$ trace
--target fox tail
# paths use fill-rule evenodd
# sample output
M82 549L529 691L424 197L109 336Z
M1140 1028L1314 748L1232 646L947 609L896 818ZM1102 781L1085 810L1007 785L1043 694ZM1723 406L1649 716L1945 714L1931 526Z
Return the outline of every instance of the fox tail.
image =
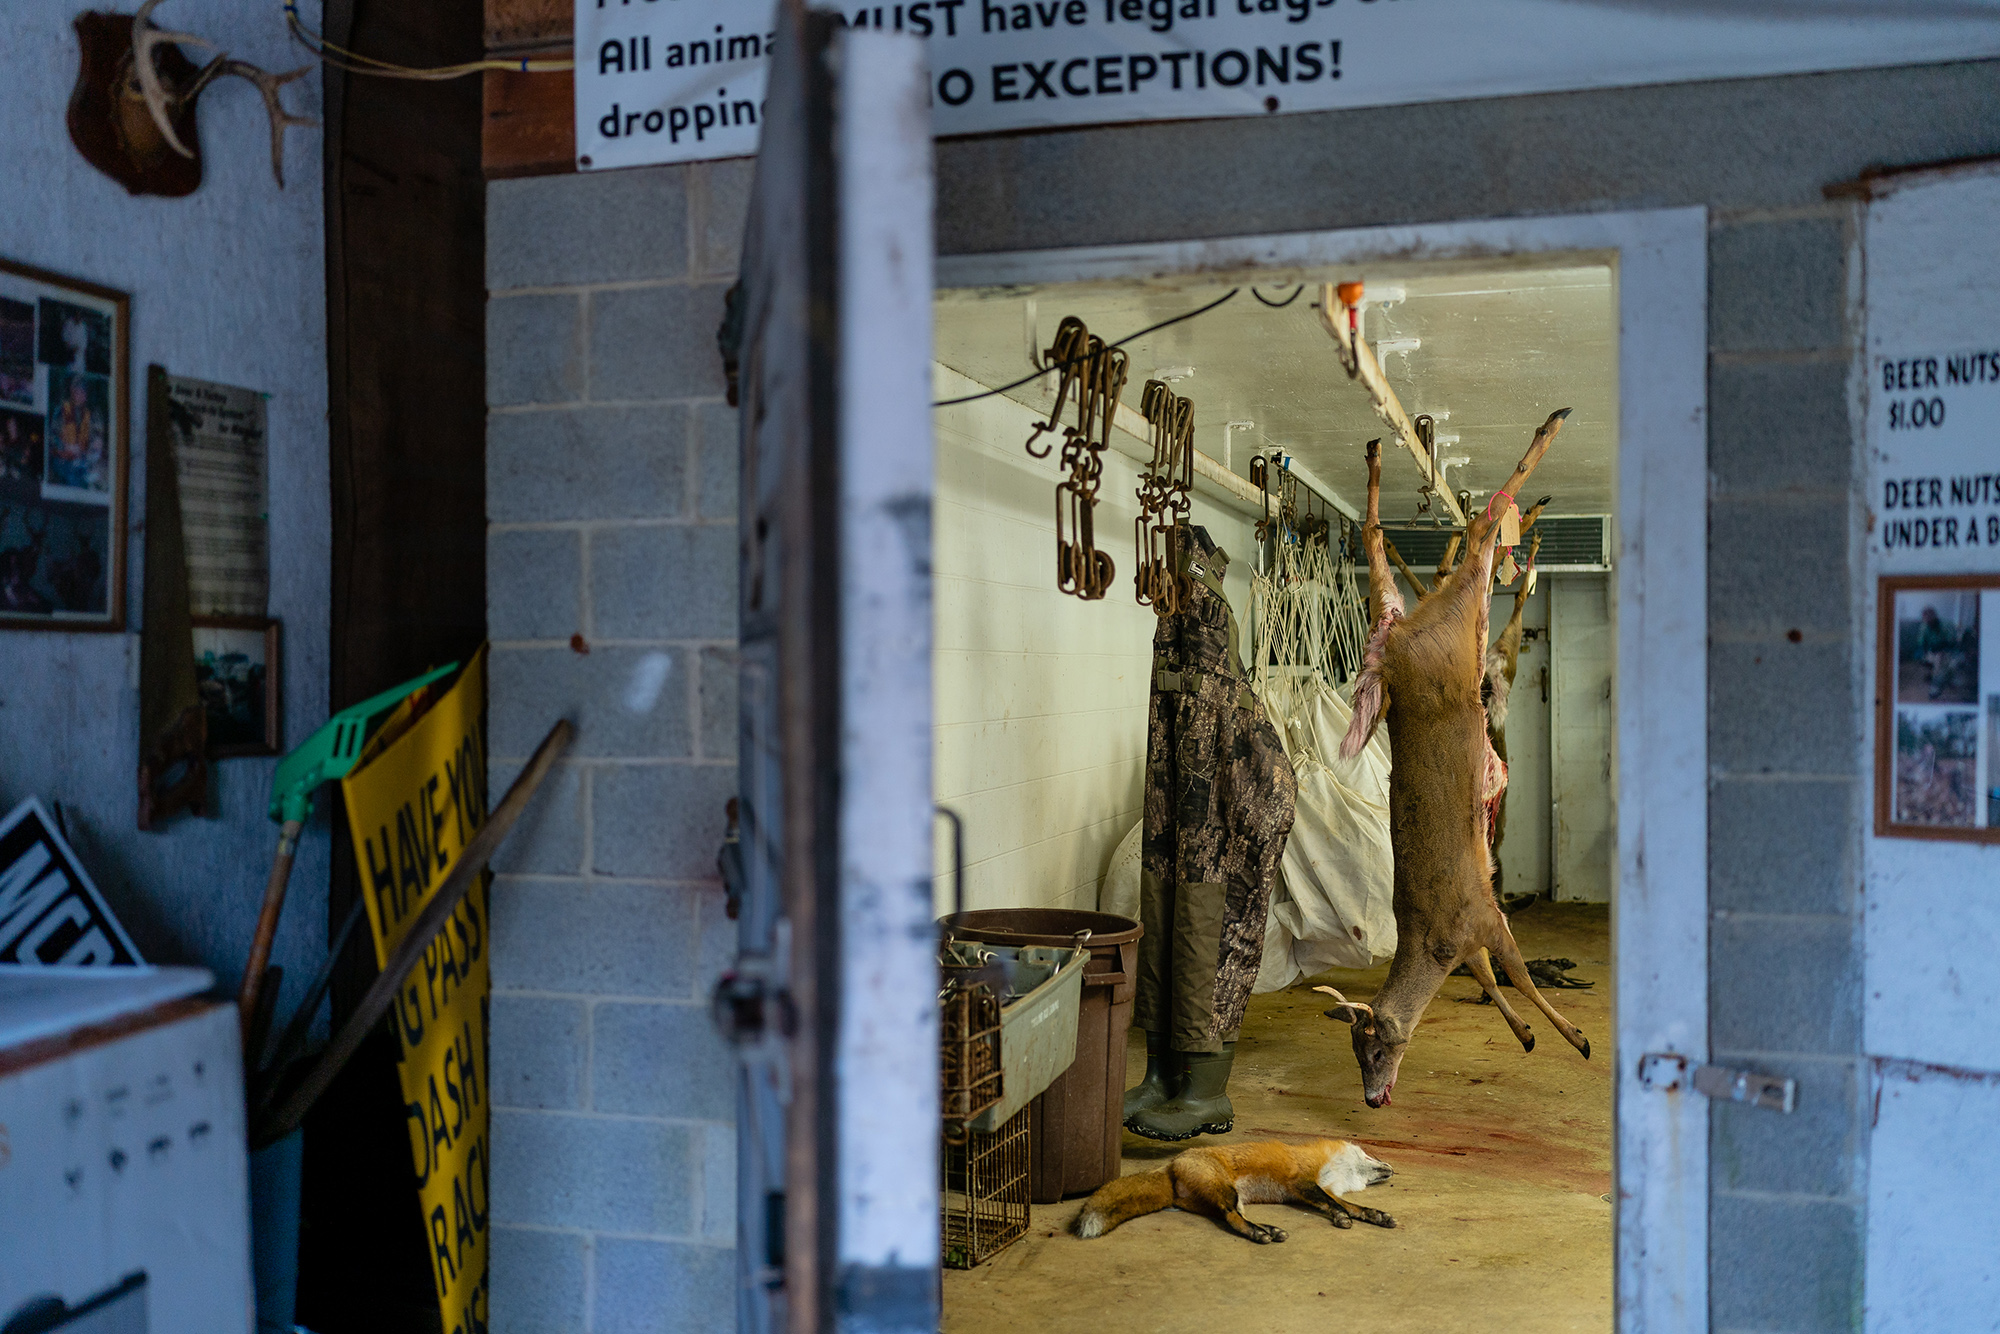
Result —
M1072 1225L1072 1232L1081 1239L1098 1238L1131 1219L1167 1209L1173 1205L1173 1184L1165 1168L1119 1178L1105 1185L1090 1197Z

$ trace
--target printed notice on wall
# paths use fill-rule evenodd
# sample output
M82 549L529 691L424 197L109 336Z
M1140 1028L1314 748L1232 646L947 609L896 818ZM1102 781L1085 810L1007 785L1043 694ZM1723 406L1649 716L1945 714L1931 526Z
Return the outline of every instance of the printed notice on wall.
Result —
M482 872L403 982L389 1019L402 1051L398 1069L428 1251L446 1334L483 1334L488 1322L488 1243L490 1174L488 880ZM408 701L379 728L361 767L342 782L342 789L378 964L383 966L486 819L485 759L481 742L485 653L482 648L447 691L419 713L421 696Z
M252 390L170 375L171 423L187 554L191 611L196 615L264 617L269 587L266 410L265 395Z
M1869 498L1873 524L1869 540L1883 572L2000 570L2000 339L1991 347L1877 355L1869 392L1871 464L1877 493Z
M1953 0L1742 0L1726 6L1631 0L913 0L888 4L842 0L813 6L838 13L848 25L911 33L927 43L935 130L941 136L1099 123L1244 116L1973 58L2000 54L2000 9ZM578 166L591 169L743 156L757 151L773 0L575 0L575 105Z

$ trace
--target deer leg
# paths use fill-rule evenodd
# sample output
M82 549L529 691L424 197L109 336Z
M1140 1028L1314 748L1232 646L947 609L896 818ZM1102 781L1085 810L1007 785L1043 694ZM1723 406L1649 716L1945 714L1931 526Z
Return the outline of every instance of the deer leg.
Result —
M1363 544L1370 568L1370 603L1373 622L1363 653L1363 667L1354 684L1349 725L1341 744L1340 755L1347 760L1357 756L1371 739L1389 704L1381 667L1391 629L1404 613L1404 602L1390 569L1385 550L1386 540L1379 519L1381 470L1380 441L1372 441L1367 445L1368 486L1367 521L1363 529Z
M1404 604L1386 555L1386 539L1380 523L1381 454L1380 440L1369 442L1366 452L1368 475L1366 522L1363 529L1363 546L1369 565L1372 620L1378 627L1387 616L1404 612ZM1411 574L1412 582L1421 593L1424 586Z
M1432 586L1428 584L1411 568L1392 542L1388 542L1385 537L1384 542L1388 556L1396 568L1411 585L1420 599L1429 595Z
M1465 961L1485 993L1493 1002L1525 1051L1532 1052L1536 1043L1530 1026L1522 1020L1502 994L1493 972L1487 951L1480 947Z
M1440 582L1456 567L1463 539L1463 532L1454 532L1443 555L1440 560L1435 573L1435 581Z
M1590 1054L1590 1042L1579 1030L1562 1016L1535 987L1524 960L1502 915L1496 952L1513 986L1539 1008L1566 1040L1588 1060Z

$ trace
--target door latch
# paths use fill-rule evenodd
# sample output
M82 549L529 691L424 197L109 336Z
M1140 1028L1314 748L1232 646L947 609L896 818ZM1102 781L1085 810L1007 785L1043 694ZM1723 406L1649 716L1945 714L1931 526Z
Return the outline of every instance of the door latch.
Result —
M1689 1057L1676 1053L1647 1053L1639 1059L1638 1078L1643 1087L1656 1091L1674 1091L1689 1087L1710 1098L1741 1102L1782 1113L1794 1112L1796 1104L1796 1081L1789 1079L1707 1065L1690 1067Z
M753 1045L772 1035L789 1039L797 1029L796 1005L788 990L772 984L757 970L745 966L748 961L739 959L739 970L725 974L718 982L711 997L711 1015L718 1030L726 1040L737 1046Z

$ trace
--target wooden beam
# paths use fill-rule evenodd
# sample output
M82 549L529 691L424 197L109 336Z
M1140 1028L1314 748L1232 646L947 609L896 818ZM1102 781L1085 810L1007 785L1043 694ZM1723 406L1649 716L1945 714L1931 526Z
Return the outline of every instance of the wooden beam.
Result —
M1323 283L1319 311L1322 324L1339 346L1344 363L1357 367L1355 376L1367 390L1376 413L1416 461L1420 473L1436 493L1437 501L1458 525L1466 524L1466 516L1456 497L1450 493L1418 439L1414 425L1397 398L1367 340L1353 335L1344 316L1347 308L1340 300L1334 283Z
M526 73L517 71L489 70L483 75L482 164L487 179L568 173L577 171L574 126L574 81L571 72Z
M573 17L573 0L484 0L485 47L489 53L517 53L522 49L567 48L571 40Z

